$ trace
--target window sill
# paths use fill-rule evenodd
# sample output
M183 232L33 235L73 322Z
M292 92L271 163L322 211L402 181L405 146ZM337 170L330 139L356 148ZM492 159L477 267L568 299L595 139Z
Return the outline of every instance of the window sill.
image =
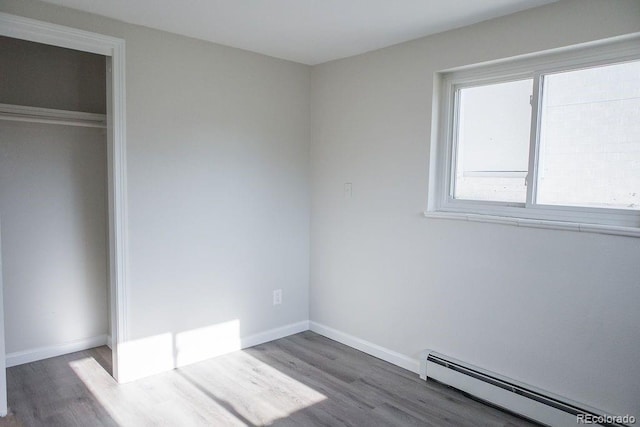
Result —
M541 228L573 231L594 233L623 236L636 237L640 237L640 228L605 225L570 222L532 219L498 216L488 215L438 211L425 211L423 215L427 218L458 220L477 222L493 223L517 226L522 227Z

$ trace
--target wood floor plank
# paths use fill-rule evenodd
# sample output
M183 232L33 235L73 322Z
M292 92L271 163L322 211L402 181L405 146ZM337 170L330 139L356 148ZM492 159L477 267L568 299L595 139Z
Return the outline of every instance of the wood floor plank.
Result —
M309 331L127 384L117 384L110 375L111 353L107 346L9 368L7 374L10 415L0 421L0 427L111 426L127 427L154 426L385 426L531 426L535 424L469 398L457 391L432 381L422 381L413 373Z

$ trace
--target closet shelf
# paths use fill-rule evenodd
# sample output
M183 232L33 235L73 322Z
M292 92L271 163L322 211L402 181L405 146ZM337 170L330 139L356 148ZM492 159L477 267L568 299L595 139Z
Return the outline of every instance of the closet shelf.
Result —
M40 123L97 128L106 128L106 115L100 114L82 112L34 107L8 104L0 104L0 120Z

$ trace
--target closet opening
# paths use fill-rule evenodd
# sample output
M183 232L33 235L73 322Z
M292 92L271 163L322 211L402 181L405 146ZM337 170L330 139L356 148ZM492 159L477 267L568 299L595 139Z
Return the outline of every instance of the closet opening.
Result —
M108 121L110 92L109 71L111 57L4 36L0 36L0 249L4 311L5 358L8 369L56 356L68 355L70 361L78 357L70 354L82 351L113 377L114 355L110 349L112 332L111 241L109 134ZM13 384L9 380L8 389L10 402Z

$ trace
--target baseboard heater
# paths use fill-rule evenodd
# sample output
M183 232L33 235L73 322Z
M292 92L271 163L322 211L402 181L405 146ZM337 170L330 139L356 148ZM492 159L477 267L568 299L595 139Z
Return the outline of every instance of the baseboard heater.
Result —
M628 426L628 424L618 422L618 417L609 416L602 411L560 397L528 385L512 380L500 375L432 351L424 351L420 361L420 377L424 380L430 378L464 392L479 399L520 415L524 417L549 426L575 426L581 424L589 424L612 426ZM580 423L581 420L590 420L591 422Z

